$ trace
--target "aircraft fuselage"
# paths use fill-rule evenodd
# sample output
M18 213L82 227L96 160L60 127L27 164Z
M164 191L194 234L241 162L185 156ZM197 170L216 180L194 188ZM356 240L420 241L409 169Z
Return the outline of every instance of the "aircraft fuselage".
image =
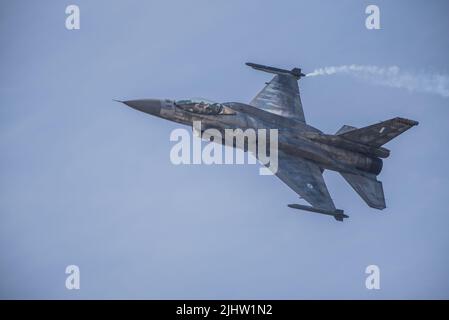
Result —
M233 102L223 103L224 106L232 110L232 114L209 115L190 112L177 107L176 103L172 100L164 100L146 99L142 100L125 101L126 104L140 111L175 122L191 126L194 121L201 121L202 131L213 128L221 132L224 137L224 129L240 129L244 131L248 129L277 129L279 136L278 146L283 152L306 159L318 164L321 168L335 171L362 174L378 174L382 168L382 159L346 149L327 143L320 142L319 137L323 136L322 132L314 127L299 121L283 117L246 104Z

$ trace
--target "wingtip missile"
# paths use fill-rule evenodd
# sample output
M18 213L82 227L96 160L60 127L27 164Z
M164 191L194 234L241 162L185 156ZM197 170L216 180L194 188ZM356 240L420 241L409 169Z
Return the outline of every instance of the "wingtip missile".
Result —
M251 67L254 69L265 72L277 74L292 75L298 79L299 79L306 76L301 70L300 68L294 68L291 70L282 69L274 67L248 62L247 61L246 65Z
M332 216L338 221L342 221L346 218L349 218L349 216L344 214L344 211L340 209L336 209L335 211L322 209L317 208L310 206L303 205L297 204L288 204L288 207L300 210L303 210L311 212L323 214L327 215Z

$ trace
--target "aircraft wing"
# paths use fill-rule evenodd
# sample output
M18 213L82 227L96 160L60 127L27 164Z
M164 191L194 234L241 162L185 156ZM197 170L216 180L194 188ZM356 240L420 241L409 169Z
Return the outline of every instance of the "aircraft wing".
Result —
M292 156L285 153L279 150L278 155L279 159L278 164L278 170L276 174L280 179L311 205L315 208L327 212L336 212L337 210L329 193L322 175L320 167L315 164L304 159Z
M254 69L276 74L273 78L254 98L250 103L250 105L275 114L290 118L292 118L305 123L305 119L299 91L298 80L301 76L304 76L298 68L291 70L292 71L269 67L250 63L246 64L254 68Z

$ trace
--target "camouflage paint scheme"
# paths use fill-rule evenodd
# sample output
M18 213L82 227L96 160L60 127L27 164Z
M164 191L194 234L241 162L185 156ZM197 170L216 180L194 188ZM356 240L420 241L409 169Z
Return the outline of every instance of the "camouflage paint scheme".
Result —
M382 169L382 158L387 158L391 151L381 146L389 141L418 123L418 122L398 117L359 129L345 125L335 134L325 134L306 123L299 92L298 81L304 75L299 68L285 70L252 63L246 63L254 69L275 74L273 78L256 96L249 104L234 102L216 103L205 100L185 100L175 101L167 99L146 99L123 101L128 106L151 115L186 125L192 125L193 121L201 121L203 131L212 127L224 133L224 129L278 129L279 135L278 148L278 170L276 175L310 205L292 204L288 207L329 215L340 221L348 217L342 210L336 208L326 186L322 174L325 169L339 172L369 206L380 210L386 208L382 184L377 178Z

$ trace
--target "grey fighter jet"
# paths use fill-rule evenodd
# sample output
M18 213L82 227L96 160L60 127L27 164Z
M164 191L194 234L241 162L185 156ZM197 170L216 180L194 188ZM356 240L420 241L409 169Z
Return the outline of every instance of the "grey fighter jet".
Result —
M249 104L235 102L217 103L202 99L173 100L165 99L147 99L120 101L128 106L151 115L186 125L192 125L193 121L202 121L202 130L213 128L222 132L226 129L278 129L278 168L276 175L310 205L290 204L289 207L332 216L339 221L349 217L341 210L336 208L322 176L324 169L338 171L351 186L370 207L381 210L386 207L382 183L376 179L384 164L381 158L387 158L390 153L383 145L410 128L418 124L418 122L398 117L361 128L344 125L334 134L326 134L306 123L298 85L298 80L305 76L299 68L287 70L251 63L246 64L252 68L275 75Z

